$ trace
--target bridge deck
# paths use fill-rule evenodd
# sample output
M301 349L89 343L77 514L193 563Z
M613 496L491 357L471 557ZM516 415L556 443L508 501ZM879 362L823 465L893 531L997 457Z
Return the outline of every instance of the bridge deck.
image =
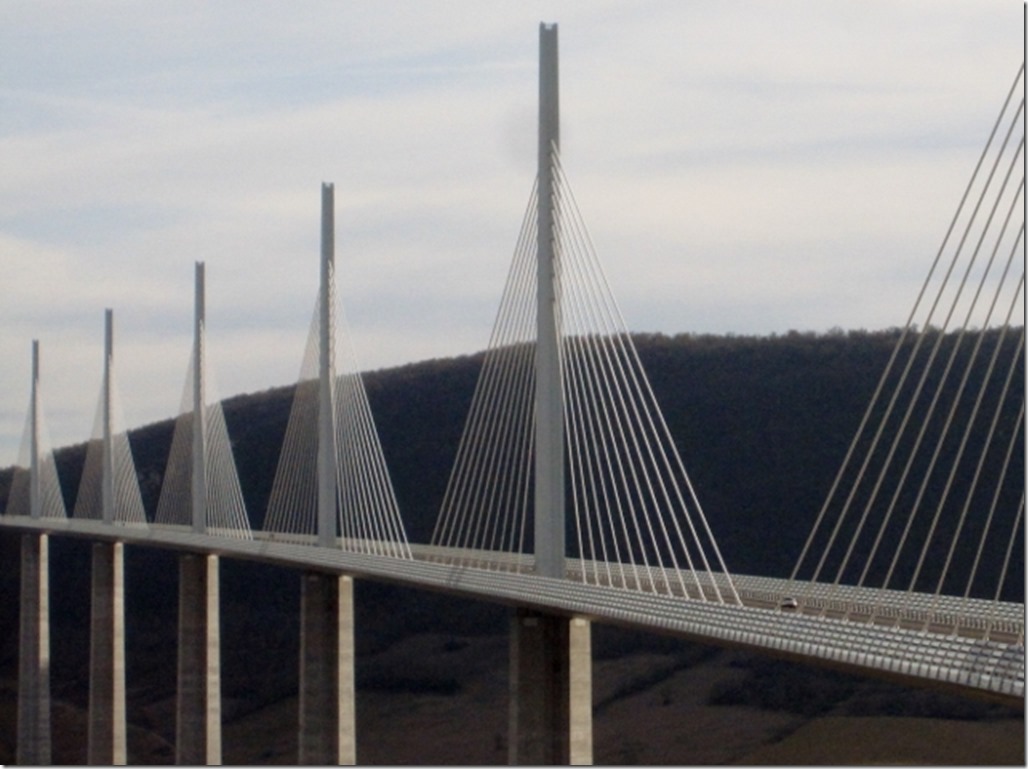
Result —
M481 566L444 562L445 550L414 546L414 559L356 553L264 538L248 539L219 538L165 526L115 525L90 520L46 519L0 516L1 528L61 534L164 548L204 552L290 567L340 573L542 610L583 615L594 619L671 633L695 640L753 649L916 682L928 681L974 693L985 694L1022 708L1024 700L1023 604L1000 604L999 614L991 617L977 603L968 615L956 612L955 599L910 600L910 594L883 593L865 588L826 592L784 580L744 576L732 576L742 604L689 600L673 593L659 594L587 583L574 579L551 579L527 573L525 560L512 557L481 561ZM797 596L798 610L789 612L778 609L782 596ZM956 620L947 626L937 610L947 610ZM935 613L929 622L925 613L934 604ZM728 584L723 575L714 576L716 582ZM572 575L583 565L572 563Z

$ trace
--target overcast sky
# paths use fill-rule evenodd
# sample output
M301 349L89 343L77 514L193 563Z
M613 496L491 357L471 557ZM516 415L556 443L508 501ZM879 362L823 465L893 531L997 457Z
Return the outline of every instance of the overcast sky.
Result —
M632 330L755 334L902 325L1023 55L1023 5L1015 0L866 0L579 2L259 2L60 2L5 0L0 5L0 260L4 267L0 316L0 467L15 461L28 405L31 339L41 340L45 414L56 446L89 438L101 379L103 309L114 307L120 397L129 426L177 414L190 351L194 260L206 261L209 358L222 397L296 381L317 287L320 183L336 184L338 288L363 370L473 352L486 346L535 170L538 23L559 22L563 160L590 233Z

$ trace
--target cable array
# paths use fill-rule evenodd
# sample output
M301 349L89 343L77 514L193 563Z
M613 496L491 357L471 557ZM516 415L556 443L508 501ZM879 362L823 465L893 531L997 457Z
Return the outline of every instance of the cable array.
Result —
M717 601L738 600L712 532L663 416L587 231L558 154L554 152L560 283L562 293L561 318L563 329L562 362L566 408L571 498L579 557L592 564L592 571L582 571L585 582L627 586L642 573L648 583L637 587L654 592L669 590L705 599L708 583ZM712 575L719 575L723 581L706 581ZM633 565L632 573L624 570L625 563Z
M204 518L206 532L218 536L248 539L252 536L220 401L209 394L210 402L204 405L204 478L206 492ZM196 358L195 349L189 366L179 415L176 421L155 519L156 524L182 526L192 526L193 452L193 435L195 418L193 406L193 374Z
M38 434L37 459L39 488L40 516L44 518L67 518L67 511L58 476L52 445L43 410L41 406L36 409L38 416ZM27 416L19 451L18 462L14 468L5 515L30 517L32 513L32 462L33 442L32 407ZM41 396L37 393L35 397L41 401Z
M969 181L938 252L790 578L845 584L998 600L1024 578L1011 574L1013 564L1023 569L1024 455L1024 149L1024 101L1022 64ZM998 542L1006 557L986 562L981 556ZM958 573L956 563L971 564Z
M266 533L274 533L277 538L290 539L293 534L301 540L315 537L317 530L317 447L319 400L319 384L318 379L320 302L316 302L305 349L298 381L296 385L266 513L261 529Z
M410 558L410 551L398 506L348 332L348 326L340 309L337 330L342 333L340 346L330 334L330 343L342 347L345 372L330 377L336 440L336 507L337 531L343 549L354 552ZM320 298L315 308L266 515L262 529L277 539L310 541L317 535L319 379L320 339Z
M738 600L721 556L592 245L560 161L554 147L555 282L564 421L566 484L570 557L581 562L570 571L585 583L731 602ZM537 189L533 189L451 477L432 539L433 545L460 551L454 558L466 564L528 570L531 561L523 557L496 559L496 553L524 556L532 534L533 488L534 359L536 296Z
M433 545L465 549L475 565L490 565L493 553L523 553L529 532L533 490L531 458L534 445L534 374L536 294L535 257L537 188L533 187L523 219L501 300L451 474L431 540ZM480 563L473 550L483 556Z
M123 427L124 423L116 384L112 371L111 378L111 456L113 521L127 524L146 524L146 518L139 485L127 432ZM101 389L91 440L87 445L86 455L73 514L74 518L103 520L104 453L105 449L104 430L104 393Z
M339 444L337 478L339 526L344 549L405 558L412 557L393 488L361 375L357 369L356 356L343 309L339 306L342 360L351 364L335 381L335 414L337 439Z

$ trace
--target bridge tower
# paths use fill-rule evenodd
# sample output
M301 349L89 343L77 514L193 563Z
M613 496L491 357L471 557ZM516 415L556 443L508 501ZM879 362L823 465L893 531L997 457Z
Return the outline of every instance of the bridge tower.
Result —
M537 245L537 333L535 367L535 487L534 550L536 574L556 579L565 579L564 405L559 351L560 305L555 195L555 153L559 148L559 89L557 24L540 26ZM592 764L591 628L587 619L518 609L511 622L510 675L510 728L509 759L511 764Z
M87 760L90 765L125 765L127 760L125 665L124 546L121 541L95 541L92 547L89 715ZM103 524L113 526L116 506L112 400L113 353L113 311L107 308L105 315L104 373L101 406L102 434L101 506Z
M220 662L219 560L215 554L185 553L180 556L177 696L176 711L176 763L187 765L220 764L222 752L221 725ZM195 286L192 439L191 506L190 528L194 534L205 534L207 529L205 349L205 270L202 261L195 264Z
M554 191L554 152L559 149L559 97L557 25L540 24L540 41L537 230L537 341L536 347L535 500L534 551L537 574L562 579L565 574L564 483L564 426L558 331L559 300L556 270Z
M350 576L310 571L301 576L301 635L299 703L299 764L356 764L356 746L354 667L353 581ZM320 315L317 480L317 545L329 548L337 548L337 496L338 437L335 415L335 343L334 186L323 183L321 201Z
M19 669L17 735L17 763L23 765L28 764L45 765L52 762L50 676L48 535L44 532L27 532L22 535L19 635ZM32 341L31 395L29 425L30 464L29 469L29 516L37 520L43 516L43 494L41 470L39 380L40 360L38 339Z

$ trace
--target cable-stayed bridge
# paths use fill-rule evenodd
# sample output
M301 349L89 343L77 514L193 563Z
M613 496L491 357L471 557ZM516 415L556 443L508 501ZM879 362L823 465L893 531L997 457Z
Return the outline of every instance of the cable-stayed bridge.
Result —
M269 502L258 529L245 506L223 413L208 377L203 264L196 265L194 345L159 500L151 521L145 513L116 394L112 314L108 311L100 404L76 502L67 513L42 415L38 344L33 344L33 387L25 438L0 526L23 535L19 678L19 762L48 763L50 755L47 540L54 534L93 540L89 760L94 763L125 762L123 547L140 544L181 552L176 751L180 763L218 763L221 759L218 598L218 560L223 557L257 560L302 570L299 742L301 763L355 762L352 580L375 579L494 601L515 607L511 628L511 762L589 762L591 758L589 623L605 621L948 688L1024 706L1024 606L1007 598L1013 565L1023 563L1024 461L1024 176L1023 66L1019 71L878 386L791 574L779 578L736 574L705 513L664 419L579 212L560 154L556 26L541 29L539 165L473 401L430 543L409 543L365 394L335 296L334 189L322 188L321 284Z

